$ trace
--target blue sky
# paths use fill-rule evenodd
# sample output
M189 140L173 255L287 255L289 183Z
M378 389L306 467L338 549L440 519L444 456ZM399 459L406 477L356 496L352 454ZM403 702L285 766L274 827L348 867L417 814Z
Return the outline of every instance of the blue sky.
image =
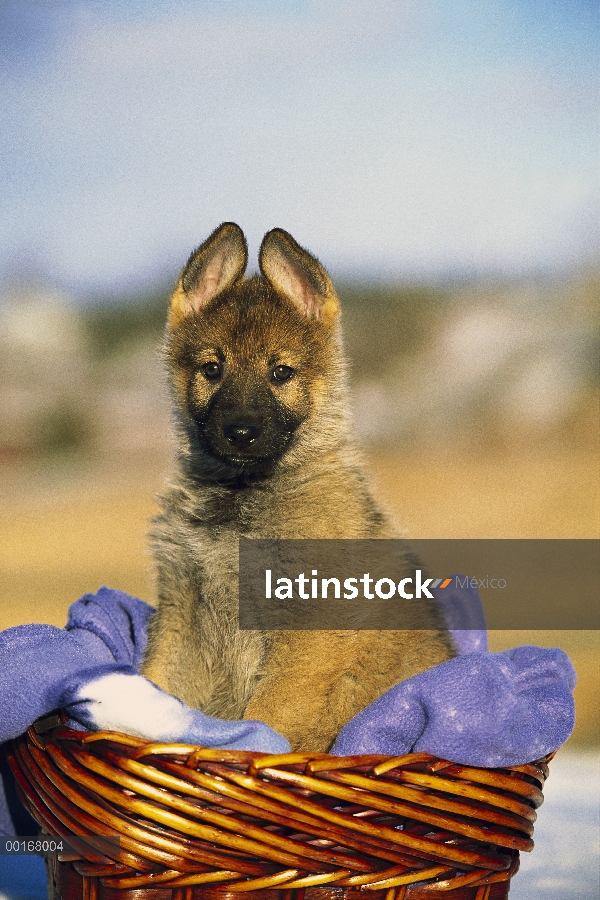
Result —
M337 274L396 279L567 269L591 258L596 248L599 199L598 6L596 0L287 0L86 0L5 0L0 7L0 280L30 272L80 294L147 286L179 269L190 251L222 220L236 220L248 234L252 264L263 232L276 225L287 229Z

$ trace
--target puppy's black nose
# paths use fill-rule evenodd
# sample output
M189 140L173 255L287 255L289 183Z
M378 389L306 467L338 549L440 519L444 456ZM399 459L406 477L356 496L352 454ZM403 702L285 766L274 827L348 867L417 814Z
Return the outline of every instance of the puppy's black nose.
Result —
M254 424L236 423L228 424L224 429L224 434L226 438L231 444L240 449L250 446L259 436L261 432L260 427Z

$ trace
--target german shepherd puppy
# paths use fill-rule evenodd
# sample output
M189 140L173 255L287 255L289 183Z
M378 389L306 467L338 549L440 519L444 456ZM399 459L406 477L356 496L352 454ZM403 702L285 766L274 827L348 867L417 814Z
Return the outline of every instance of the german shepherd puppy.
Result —
M293 631L259 632L238 630L238 547L240 537L296 539L399 537L399 533L375 503L352 441L339 322L339 302L327 271L285 231L276 228L265 235L259 254L260 275L244 279L248 248L240 227L225 222L190 256L172 296L166 332L166 350L179 446L175 476L162 501L162 513L155 521L153 547L158 573L159 608L152 618L143 674L163 688L213 717L260 719L284 735L297 750L327 751L345 722L394 684L455 655L434 603L416 602L416 623L429 631Z

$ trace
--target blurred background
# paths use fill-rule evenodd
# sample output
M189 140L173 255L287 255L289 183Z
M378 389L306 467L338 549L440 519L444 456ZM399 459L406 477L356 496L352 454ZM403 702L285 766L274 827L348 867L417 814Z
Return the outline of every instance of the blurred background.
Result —
M251 270L263 234L275 225L285 228L329 267L341 297L354 400L355 426L380 494L415 537L586 538L598 537L598 329L600 266L598 247L598 4L593 0L553 3L531 0L139 0L118 2L5 0L0 6L1 147L0 198L0 628L38 620L63 625L69 603L106 583L153 602L152 568L145 537L171 458L168 404L159 350L170 291L188 255L222 220L237 221L249 238ZM524 643L564 646L578 669L578 724L570 746L581 754L598 740L599 645L597 632L493 633L493 650Z

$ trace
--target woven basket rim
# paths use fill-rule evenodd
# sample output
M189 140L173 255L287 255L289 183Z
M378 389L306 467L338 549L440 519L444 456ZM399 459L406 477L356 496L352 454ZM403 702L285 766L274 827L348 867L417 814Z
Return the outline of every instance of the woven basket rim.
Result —
M70 729L62 722L46 718L12 743L9 760L25 803L48 834L119 835L118 849L86 845L73 865L79 872L108 886L133 889L162 884L174 889L203 884L231 892L276 889L295 890L318 885L366 890L399 890L403 886L423 884L434 893L507 881L518 868L519 850L530 850L535 810L540 805L549 757L521 766L486 769L458 764L419 752L393 757L379 754L337 757L321 753L270 754L262 752L211 749L187 744L154 742L119 732L83 732Z

